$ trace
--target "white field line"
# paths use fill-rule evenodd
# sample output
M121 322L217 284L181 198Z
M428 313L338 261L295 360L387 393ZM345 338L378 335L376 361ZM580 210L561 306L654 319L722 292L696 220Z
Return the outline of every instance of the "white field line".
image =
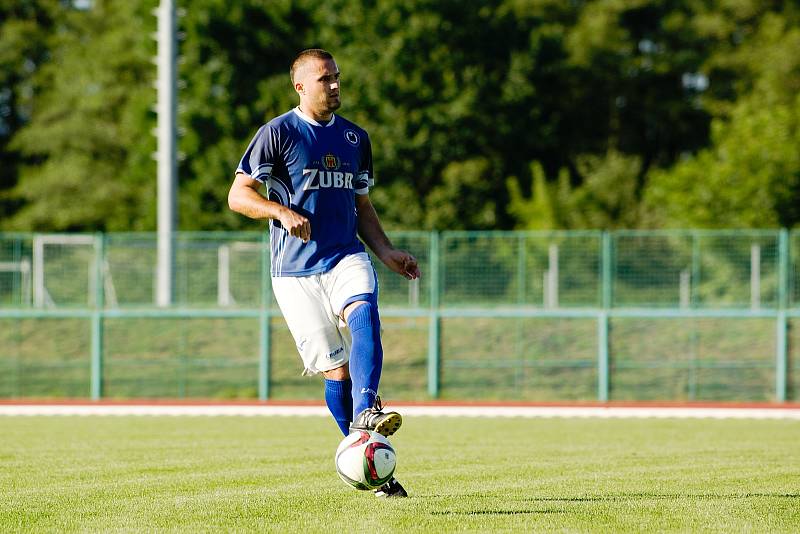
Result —
M434 417L475 417L570 418L667 418L690 419L781 419L800 420L800 409L790 408L658 407L626 407L494 406L396 406L397 410L407 417L427 416ZM329 416L326 406L222 405L101 405L0 405L0 416L281 416L285 417L310 416Z

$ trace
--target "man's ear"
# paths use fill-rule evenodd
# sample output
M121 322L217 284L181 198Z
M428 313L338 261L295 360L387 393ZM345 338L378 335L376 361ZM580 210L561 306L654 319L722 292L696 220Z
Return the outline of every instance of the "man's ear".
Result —
M298 82L297 81L294 85L294 87L297 93L302 94L304 94L304 87L302 83Z

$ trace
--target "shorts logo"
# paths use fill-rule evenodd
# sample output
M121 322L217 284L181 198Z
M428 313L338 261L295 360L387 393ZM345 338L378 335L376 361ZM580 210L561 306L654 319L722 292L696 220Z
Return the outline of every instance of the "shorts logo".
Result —
M340 166L340 160L336 155L332 154L328 154L323 157L322 163L324 167L328 170L337 170Z
M339 347L334 351L328 354L328 358L331 359L335 357L337 355L343 352L343 347Z
M360 142L360 137L353 129L349 129L344 131L344 136L347 142L356 148Z

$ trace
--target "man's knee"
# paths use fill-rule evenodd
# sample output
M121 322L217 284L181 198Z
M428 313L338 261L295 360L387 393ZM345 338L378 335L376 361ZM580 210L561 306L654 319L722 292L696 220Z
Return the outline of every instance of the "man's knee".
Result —
M365 300L358 300L348 304L343 310L342 314L346 323L349 325L351 314L358 308L364 305L369 304L369 302Z
M374 302L368 301L357 301L348 306L346 316L346 321L351 331L358 330L362 328L369 328L372 330L378 330L380 326L378 311L377 306Z
M348 365L344 364L343 366L333 369L326 371L322 371L324 378L330 380L336 380L341 381L350 378Z

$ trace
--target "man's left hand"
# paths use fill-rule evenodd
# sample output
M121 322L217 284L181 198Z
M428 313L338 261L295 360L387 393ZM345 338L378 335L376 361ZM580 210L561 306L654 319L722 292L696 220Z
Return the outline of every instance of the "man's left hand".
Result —
M403 276L409 280L418 279L421 275L416 258L405 250L393 249L380 259L393 271Z

